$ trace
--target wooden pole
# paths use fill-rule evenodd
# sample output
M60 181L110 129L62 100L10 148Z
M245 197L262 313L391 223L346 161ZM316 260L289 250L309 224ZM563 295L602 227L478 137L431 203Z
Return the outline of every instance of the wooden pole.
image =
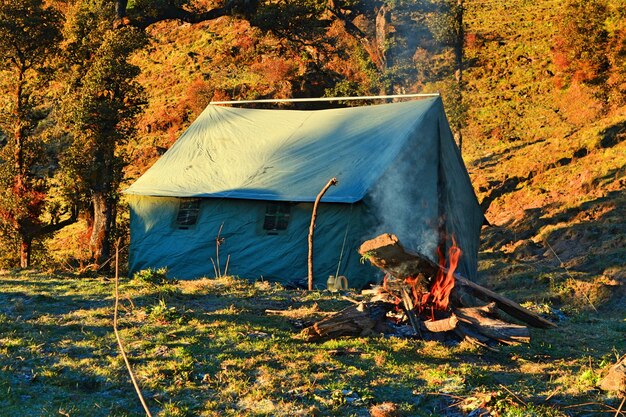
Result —
M317 211L318 205L321 199L328 189L332 186L336 185L338 181L336 177L332 177L316 197L313 208L310 225L308 237L308 290L312 292L313 286L313 237L315 225L315 221L317 216Z

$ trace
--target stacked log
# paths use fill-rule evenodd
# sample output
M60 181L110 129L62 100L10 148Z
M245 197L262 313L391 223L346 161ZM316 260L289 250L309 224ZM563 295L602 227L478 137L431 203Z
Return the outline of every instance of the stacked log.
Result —
M368 336L374 334L377 330L380 331L386 315L392 308L390 304L381 302L369 303L362 303L354 304L342 310L331 316L325 318L305 329L301 332L301 336L307 341L315 341L347 335L362 336Z
M499 310L529 326L541 328L553 328L555 324L522 307L518 303L477 284L455 273L454 277L455 285L448 310L436 312L432 310L425 310L425 305L419 305L420 294L427 294L438 273L447 271L421 254L405 249L395 235L384 234L362 244L359 250L360 255L386 274L386 284L368 292L373 296L370 302L351 306L303 330L302 335L305 339L310 341L347 335L368 335L376 330L385 328L384 323L390 312L402 310L407 324L412 327L414 336L432 340L434 334L442 334L463 339L482 346L490 346L497 343L509 344L530 343L530 333L525 325L510 323L500 317ZM477 307L468 305L463 300L467 299L467 294L487 302L487 305Z

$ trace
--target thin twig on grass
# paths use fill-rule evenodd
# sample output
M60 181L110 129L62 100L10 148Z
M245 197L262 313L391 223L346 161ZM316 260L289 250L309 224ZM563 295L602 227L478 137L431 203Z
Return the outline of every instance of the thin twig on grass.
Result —
M565 270L566 274L571 278L569 279L575 280L573 276L570 272L556 252L546 239L544 239L544 241L550 250L554 255L559 262L561 267ZM590 305L597 314L599 312L591 300L585 292L583 291L582 293L585 298Z
M623 413L621 411L624 404L626 401L626 397L625 395L622 399L621 403L619 407L614 416L615 417L617 417Z
M599 403L595 402L585 402L587 403L575 404L561 407L564 409L568 409L581 407L591 405L596 405Z
M594 402L590 402L579 404L564 406L563 409L569 409L582 407L592 405L597 405L603 408L600 410L590 410L592 409L579 410L577 411L586 412L592 412L613 413L611 412L616 411L615 417L625 414L621 410L624 404L624 400L618 409L609 405L604 403Z
M550 400L553 396L560 392L561 388L560 387L556 387L556 389L551 392L545 399L544 402L546 402Z
M440 392L426 392L425 395L442 396L444 396L459 400L464 400L467 398L460 396L451 394Z
M504 389L510 394L517 399L520 403L526 407L528 406L526 402L522 400L519 396L512 392L512 391L502 384L500 384L500 387Z
M148 417L153 417L145 401L137 382L128 359L119 334L117 325L118 321L119 297L119 239L116 243L115 264L115 297L114 314L113 327L114 331L120 351L120 353L125 363L135 390L142 405Z

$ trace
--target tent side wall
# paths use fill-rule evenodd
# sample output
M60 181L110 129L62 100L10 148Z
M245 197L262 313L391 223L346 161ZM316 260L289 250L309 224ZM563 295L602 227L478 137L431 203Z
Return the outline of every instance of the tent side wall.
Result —
M185 230L178 227L175 222L180 202L179 198L159 197L129 196L131 211L131 240L129 266L131 273L147 268L167 267L171 278L188 279L215 275L212 260L217 263L215 240L221 225L224 241L220 246L220 265L223 273L228 255L230 255L228 274L250 279L263 278L284 283L305 283L307 274L307 240L312 204L306 203L292 204L287 230L270 236L263 228L263 221L269 202L250 200L214 199L202 199L196 224ZM361 204L323 204L319 207L315 237L314 265L315 269L315 285L324 289L328 275L335 275L341 257L339 274L347 276L351 286L362 286L376 275L373 268L360 264L357 249L360 230Z
M442 198L445 214L446 230L450 238L452 235L463 252L458 268L459 272L471 280L475 281L477 277L478 261L478 254L480 243L480 234L484 219L484 215L476 197L470 178L462 159L460 151L455 142L445 115L442 110L439 121L441 162L440 170L443 177L443 193Z

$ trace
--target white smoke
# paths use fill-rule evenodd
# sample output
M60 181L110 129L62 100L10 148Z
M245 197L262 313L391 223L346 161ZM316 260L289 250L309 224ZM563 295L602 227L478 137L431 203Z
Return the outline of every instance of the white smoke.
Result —
M438 242L438 205L437 182L438 165L436 144L428 143L422 143L421 146L407 146L405 151L387 171L373 189L366 203L375 218L376 226L370 233L369 239L385 232L395 234L406 248L419 252L436 260L436 250ZM417 140L421 141L425 138L414 138L413 142Z

